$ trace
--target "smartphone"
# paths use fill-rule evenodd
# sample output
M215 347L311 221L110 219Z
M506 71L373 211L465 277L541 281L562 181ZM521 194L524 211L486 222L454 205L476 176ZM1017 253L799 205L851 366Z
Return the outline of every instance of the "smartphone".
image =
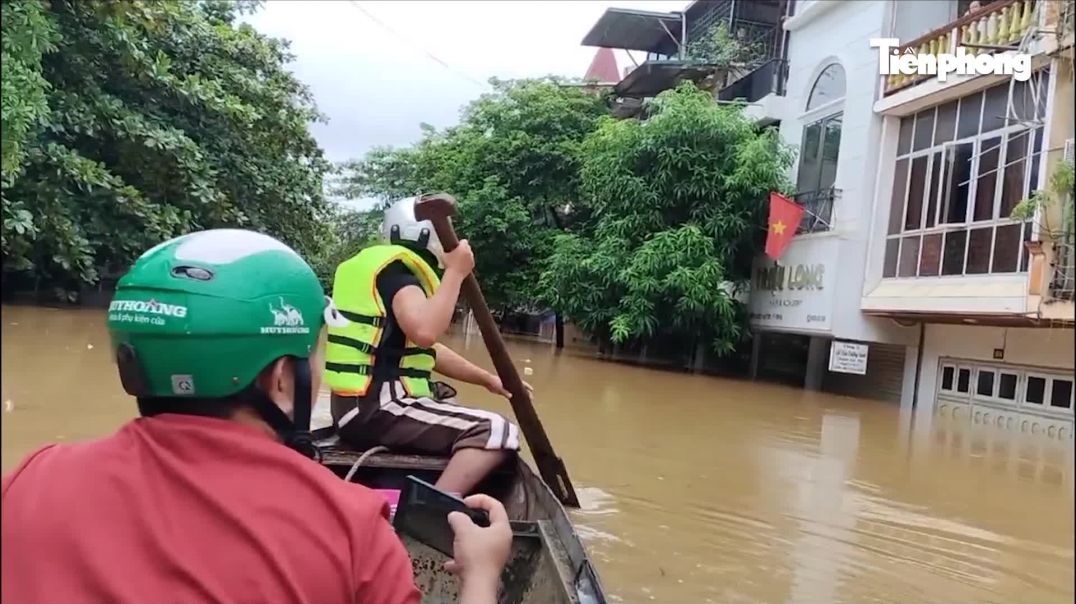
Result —
M456 511L466 514L478 526L487 527L491 524L485 511L468 507L461 499L438 489L432 485L414 476L408 476L403 487L393 521L394 527L398 533L407 535L425 544L449 557L453 556L454 534L448 522L448 513Z

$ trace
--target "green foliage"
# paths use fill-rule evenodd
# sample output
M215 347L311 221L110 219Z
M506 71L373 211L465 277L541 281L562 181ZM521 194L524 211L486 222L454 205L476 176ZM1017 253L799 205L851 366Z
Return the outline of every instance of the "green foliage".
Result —
M2 175L6 183L8 178L14 176L22 162L24 145L31 133L48 115L46 96L48 85L41 72L42 55L55 49L56 32L53 24L45 14L45 5L39 0L9 0L2 4L2 134L0 138L2 145Z
M358 251L378 241L383 214L382 210L360 211L335 205L328 216L326 232L322 244L316 253L307 258L327 292L331 290L333 278L337 267L344 261L355 255Z
M748 63L762 54L761 50L750 44L743 43L730 33L724 21L715 24L703 35L687 43L686 53L689 58L695 61L723 68L727 68L734 65Z
M597 219L591 228L559 236L540 285L541 298L591 332L618 342L674 337L689 342L701 337L721 353L731 352L742 336L745 314L741 304L734 300L734 291L749 278L750 262L763 240L765 201L770 190L789 190L786 174L794 156L771 129L759 132L738 106L714 104L710 95L686 83L657 97L651 119L644 122L607 120L586 140L581 185L585 200Z
M291 58L285 42L263 36L248 25L235 25L235 16L256 6L250 2L188 2L177 0L97 0L5 0L3 7L4 47L3 247L5 275L19 272L65 288L119 273L143 250L172 236L203 228L236 227L263 231L283 239L304 254L317 255L325 238L328 207L322 195L322 178L329 166L307 128L310 121L320 118L309 92L284 66Z
M398 149L390 147L376 147L367 153L363 160L349 160L342 163L338 168L340 176L331 188L334 194L352 198L376 197L386 202L415 195L419 187L415 181L416 171L415 160L418 154L414 148Z
M780 143L774 130L759 132L738 106L715 105L710 95L687 84L654 100L652 117L646 121L615 121L606 115L600 98L554 81L494 82L494 90L465 109L460 125L440 132L427 128L421 142L405 149L375 149L360 161L345 164L339 192L352 197L377 197L385 202L421 191L451 191L461 202L457 228L475 247L478 273L492 305L507 308L547 304L593 334L620 342L704 338L719 352L730 352L741 338L746 313L734 294L749 277L750 263L763 240L765 203L770 190L790 190L785 176L792 160L791 150Z
M1049 234L1052 239L1061 239L1065 232L1072 233L1074 228L1074 191L1076 191L1076 176L1073 163L1061 161L1055 166L1050 177L1049 186L1045 189L1034 192L1030 197L1021 201L1013 209L1009 217L1017 220L1026 221L1031 220L1037 215L1042 216L1041 226L1043 231ZM1061 229L1051 227L1050 210L1056 207L1061 209L1062 217Z
M424 137L414 146L400 149L382 148L372 150L364 159L344 163L338 193L351 197L376 197L385 203L421 192L446 191L456 196L460 203L457 227L462 237L469 238L476 255L476 269L491 307L531 306L544 259L550 255L553 237L559 229L571 228L578 215L566 210L577 201L583 140L607 111L601 98L552 78L536 80L491 81L493 89L463 109L460 125L440 131L424 126Z

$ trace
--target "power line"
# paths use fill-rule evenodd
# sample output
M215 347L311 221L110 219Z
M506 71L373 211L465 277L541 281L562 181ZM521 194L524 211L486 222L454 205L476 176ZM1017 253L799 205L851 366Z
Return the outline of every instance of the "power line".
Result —
M487 84L479 81L462 71L457 69L438 57L421 45L409 39L381 20L361 5L355 0L349 0L349 4L367 16L370 20L403 42L407 45L418 49L430 59L456 75L482 88L486 88Z

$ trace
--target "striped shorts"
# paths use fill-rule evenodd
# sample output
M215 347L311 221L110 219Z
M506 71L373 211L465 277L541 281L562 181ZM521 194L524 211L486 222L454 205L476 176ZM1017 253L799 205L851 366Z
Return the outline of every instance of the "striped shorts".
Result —
M399 381L381 383L374 397L373 392L363 397L350 397L333 394L331 401L332 414L340 438L352 447L366 449L380 445L401 452L410 452L434 455L447 455L464 448L517 451L520 447L519 428L513 423L498 413L466 407L448 401L425 397L410 398Z

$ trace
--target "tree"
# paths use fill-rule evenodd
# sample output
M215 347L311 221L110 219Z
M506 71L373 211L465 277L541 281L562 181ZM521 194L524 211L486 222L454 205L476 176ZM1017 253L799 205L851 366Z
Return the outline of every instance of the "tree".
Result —
M336 269L341 263L355 255L358 251L376 242L379 236L383 213L379 210L361 211L338 205L331 210L328 219L326 233L321 245L315 254L309 256L308 260L327 292L331 291Z
M561 234L539 285L543 299L592 333L615 342L671 340L709 342L718 353L732 352L741 337L746 316L742 304L735 301L735 290L749 279L751 259L762 246L765 200L769 191L790 189L786 174L794 157L772 128L759 132L737 105L716 105L710 95L687 83L656 98L649 120L605 121L586 141L581 177L582 195L598 220L591 230Z
M384 204L416 194L418 190L416 158L420 155L417 149L409 148L397 148L381 146L371 149L362 160L349 160L342 163L337 169L339 175L332 188L334 194L350 198L373 197L378 198Z
M758 44L744 42L731 34L725 22L721 21L713 25L705 33L687 43L686 54L691 60L720 68L727 69L736 65L749 64L761 56L765 56L765 52Z
M1046 188L1033 192L1031 196L1019 202L1011 212L1010 217L1017 220L1028 221L1038 218L1038 229L1053 241L1065 241L1067 233L1071 238L1074 228L1074 198L1076 198L1076 176L1072 162L1061 161L1054 166Z
M460 234L469 239L476 253L476 269L491 307L532 307L543 262L551 253L553 236L562 229L570 229L582 214L566 211L577 202L583 140L607 111L603 99L553 77L537 80L491 81L493 89L463 109L459 125L441 131L425 126L422 139L410 148L376 148L361 160L343 164L340 193L352 197L376 197L384 203L420 192L448 191L460 201L457 225Z
M321 192L323 176L329 166L307 128L310 121L320 118L309 92L284 66L291 59L286 42L261 35L248 25L235 24L237 13L254 8L251 3L162 1L6 0L3 4L4 51L3 244L5 276L27 276L66 289L119 273L140 252L165 239L193 230L222 227L250 228L277 236L306 254L316 253L324 237L328 207Z

